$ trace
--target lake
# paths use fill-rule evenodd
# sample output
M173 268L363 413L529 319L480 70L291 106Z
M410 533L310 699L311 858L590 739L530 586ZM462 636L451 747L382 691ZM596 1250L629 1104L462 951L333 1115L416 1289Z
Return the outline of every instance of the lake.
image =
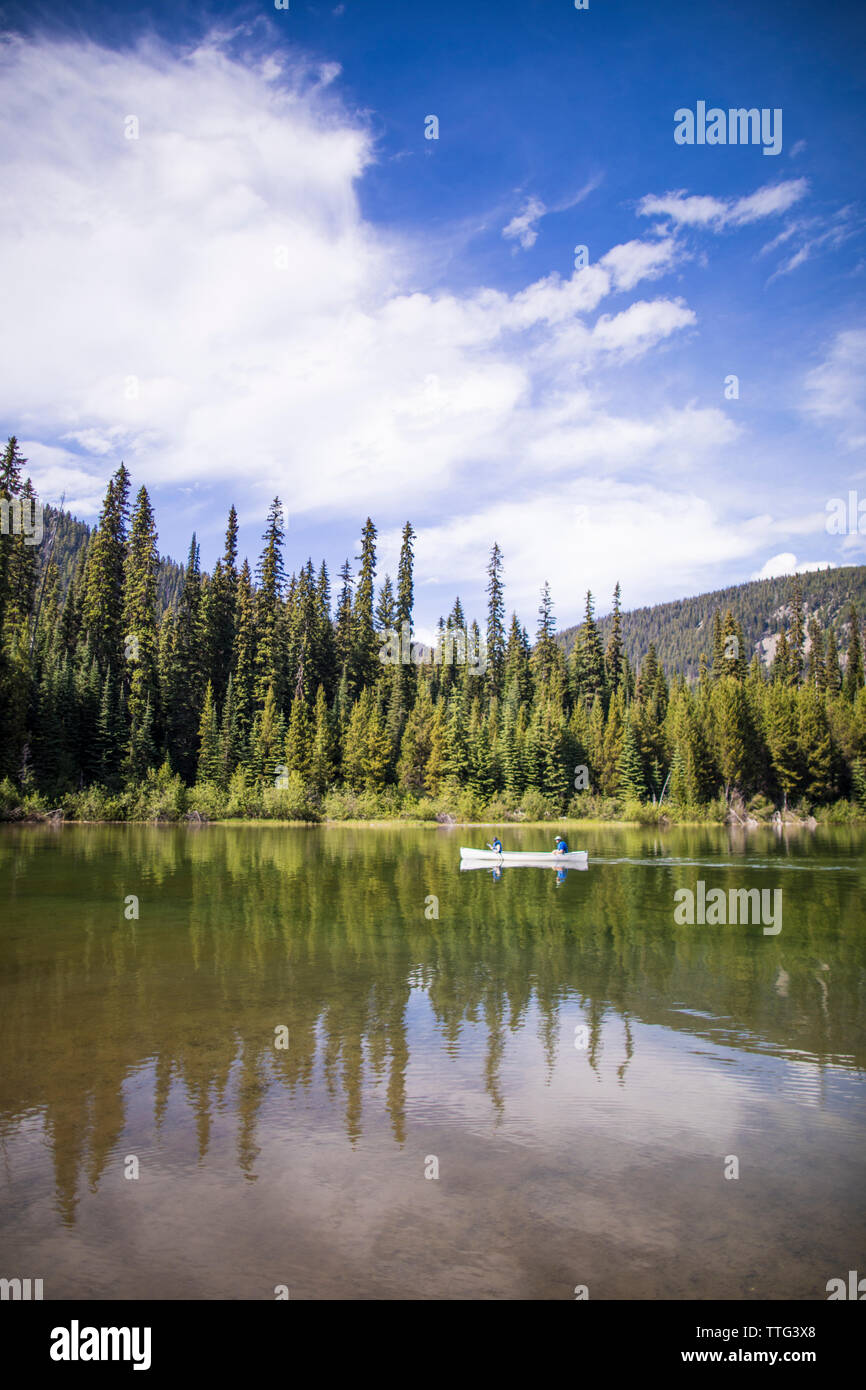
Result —
M866 921L863 904L866 833L851 829L735 832L719 827L654 830L597 826L569 832L570 846L590 851L586 872L520 866L460 872L459 844L481 845L493 832L469 828L255 826L13 826L0 829L0 978L2 1185L0 1275L44 1279L44 1298L293 1298L574 1298L585 1287L591 1299L825 1299L827 1281L862 1266L866 1119ZM674 921L676 892L712 888L782 890L782 929ZM520 827L500 832L507 848L549 848L554 830Z

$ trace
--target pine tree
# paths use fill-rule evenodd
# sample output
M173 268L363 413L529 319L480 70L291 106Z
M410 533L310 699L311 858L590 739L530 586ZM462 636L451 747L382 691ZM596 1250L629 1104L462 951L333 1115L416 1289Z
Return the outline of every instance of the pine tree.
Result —
M429 795L436 796L441 789L446 775L447 711L445 702L440 699L435 703L430 731L430 752L425 767L424 776L425 786Z
M29 540L28 531L32 537L39 501L29 476L22 485L18 501L22 515L20 533L12 535L12 546L9 557L8 582L8 604L22 624L30 619L37 591L39 559L38 548Z
M765 730L772 768L783 797L784 806L787 810L788 801L796 792L801 784L801 774L796 697L794 692L783 682L777 681L768 689L765 716Z
M420 680L416 701L406 721L402 736L396 771L398 784L403 790L421 796L427 790L426 779L426 768L432 749L432 737L434 710L428 683Z
M826 671L824 661L824 640L823 633L816 617L812 616L808 624L809 647L806 678L809 685L823 691L826 687Z
M543 712L540 731L541 771L541 788L546 798L554 802L560 809L564 806L569 784L566 768L566 733L561 711L555 701L551 701Z
M13 523L12 502L20 493L22 468L28 461L22 457L16 436L10 436L0 461L0 548L0 635L2 630L8 604L10 585L9 571L13 547ZM0 664L4 661L0 643Z
M800 576L795 576L789 644L789 655L792 684L799 684L802 677L803 656L805 636L802 588Z
M374 599L374 583L376 571L376 546L377 530L369 516L362 530L361 541L360 567L353 611L353 657L352 666L359 689L375 680L380 663L378 657L380 643L376 640L373 609Z
M710 670L713 682L719 679L725 672L725 657L722 624L719 612L715 611L713 615L712 634L712 658Z
M403 529L397 576L396 621L398 631L402 631L402 624L406 622L411 636L413 621L414 595L414 557L413 546L416 533L408 520Z
M605 664L600 635L594 615L592 592L587 590L586 594L584 622L578 632L571 656L570 667L571 688L574 700L583 699L590 706L597 695L604 698L605 692Z
M624 717L621 693L617 691L611 700L605 726L601 768L600 772L601 790L608 795L615 795L619 788L619 761L623 746L624 732Z
M631 716L626 719L620 754L617 763L618 782L617 791L624 796L644 800L647 794L646 779Z
M654 693L659 670L655 644L651 642L640 668L635 690L635 697L637 701L643 703L649 700Z
M689 795L686 761L680 744L678 743L675 748L671 765L671 773L669 787L669 792L671 800L680 806L688 803Z
M303 698L297 696L292 702L287 734L285 744L285 760L289 771L296 772L305 783L311 779L311 728L307 704Z
M174 622L174 638L171 665L168 681L172 694L167 711L168 741L172 764L186 782L191 782L195 774L198 752L198 733L205 686L203 629L202 622L202 589L199 548L196 538L193 533L180 600Z
M22 484L22 471L27 462L21 453L17 439L14 435L9 437L0 460L0 494L6 497L17 496L20 492Z
M277 708L282 708L285 695L285 636L282 620L282 606L285 578L283 558L284 527L282 504L276 496L270 505L263 539L265 544L257 566L256 575L259 585L256 595L256 628L257 632L255 698L258 704L263 704L269 688L273 688Z
M387 572L380 589L375 611L375 630L378 637L383 639L386 634L395 631L396 615L396 606L392 582Z
M219 772L216 780L221 787L227 788L236 769L242 761L245 749L239 730L236 709L233 677L230 676L227 688L220 727L219 748Z
M749 701L742 681L733 674L721 678L713 688L711 698L714 755L728 801L734 788L744 788L749 778L754 735L751 723Z
M834 756L830 728L822 695L812 686L806 685L799 692L799 714L798 733L801 763L803 771L803 790L806 797L812 804L828 801L833 793L833 774Z
M502 577L502 551L494 541L487 568L488 582L486 591L488 596L487 625L487 679L491 695L501 695L505 676L505 621L504 588Z
M248 562L244 560L238 583L235 624L236 634L234 648L233 683L238 737L245 743L251 731L255 709L256 642L255 601L250 570Z
M464 702L461 694L458 690L449 698L443 755L444 773L447 779L459 785L464 782L469 768L469 753Z
M531 664L535 676L537 687L542 688L549 682L556 664L557 649L555 639L555 621L549 583L545 581L542 590L541 603L538 609L539 618L535 643L531 656Z
M276 770L283 765L285 738L285 722L278 708L274 686L268 686L263 707L255 716L251 736L251 746L250 767L254 777L261 783L275 785L277 777L284 775Z
M727 609L721 629L721 666L716 678L728 676L742 682L746 679L747 669L745 642L742 630L731 609Z
M502 753L504 786L509 796L515 801L519 799L526 787L525 766L526 705L510 698L505 704Z
M528 712L525 734L522 743L522 765L524 785L528 789L539 791L543 789L544 769L543 711L540 699L536 698Z
M123 656L124 580L127 537L129 474L122 463L109 483L96 531L88 549L84 599L83 620L93 652L101 672L119 673Z
M127 785L140 784L146 778L148 770L156 764L156 745L154 737L154 716L149 698L142 711L132 720L126 757L123 768L124 775Z
M614 588L611 630L605 655L605 662L606 682L612 692L616 692L620 687L622 680L623 647L622 634L621 605L621 589L618 580Z
M479 710L471 735L469 753L468 782L470 787L483 803L489 801L495 790L495 777L489 719L480 717Z
M208 677L212 683L216 705L223 706L228 683L232 674L238 585L237 558L238 523L236 509L232 506L228 515L224 555L217 561L208 591L204 616L208 656L206 667Z
M793 672L788 641L786 631L782 630L777 643L772 668L772 678L775 683L786 685L792 684Z
M382 688L389 690L384 725L389 748L388 771L388 781L393 780L400 754L402 738L406 720L406 714L402 682L399 675L400 667L392 667L388 673L387 684Z
M339 572L341 588L337 606L335 633L336 658L341 675L345 674L349 689L354 694L356 686L352 663L355 644L355 626L353 612L353 576L349 561L347 558Z
M331 715L327 706L324 687L319 685L315 700L312 746L308 776L313 787L320 793L324 793L333 783L335 776L334 737Z
M336 690L338 679L334 628L331 619L330 608L331 598L329 573L323 560L320 566L316 587L314 638L313 649L314 657L312 665L315 679L324 686L326 701L332 701Z
M365 790L378 791L385 785L390 757L390 742L371 689L367 687L363 692L360 703L365 707L366 718L361 751L361 761Z
M827 632L825 660L824 664L826 689L828 694L833 695L838 694L842 688L842 672L838 654L836 638L834 630L831 625Z
M120 704L120 694L118 680L113 670L109 668L103 680L96 739L99 759L99 772L102 782L111 787L116 786L120 770L125 732Z
M154 758L153 737L154 710L158 702L157 655L158 651L157 602L157 576L158 566L157 535L153 511L146 488L142 486L137 496L126 558L123 617L126 682L130 727L128 753L128 764L131 775L138 779L144 776L149 765L142 762L149 745Z
M27 461L20 452L17 439L14 435L9 438L0 461L0 639L2 639L4 626L14 626L26 617L28 611L21 608L19 600L26 585L20 583L19 566L24 546L21 533L15 534L16 525L22 525L21 519L16 524L16 509L23 507L21 473ZM8 744L9 728L12 714L11 689L5 688L7 680L12 680L11 674L6 672L8 657L0 640L0 717L3 721L4 736L7 741L7 755L11 754Z
M864 674L863 657L858 618L855 606L851 604L849 610L849 642L848 646L843 689L847 699L853 702L859 689L864 686Z
M515 700L519 703L528 700L531 695L531 681L529 665L529 644L525 630L521 627L516 614L513 613L505 659L505 698Z
M221 770L220 745L217 716L214 700L212 683L208 680L198 729L199 748L196 779L200 782L219 782Z

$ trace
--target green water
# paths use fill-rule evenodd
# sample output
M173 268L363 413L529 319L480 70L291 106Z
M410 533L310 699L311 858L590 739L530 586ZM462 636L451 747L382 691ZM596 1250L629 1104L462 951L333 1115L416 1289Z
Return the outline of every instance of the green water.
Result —
M866 1035L865 835L852 831L735 834L718 828L665 832L596 828L569 837L590 854L589 868L560 881L544 867L459 872L459 844L482 844L489 830L253 827L5 827L0 834L0 1138L2 1145L0 1276L43 1278L45 1298L269 1298L284 1284L293 1298L572 1298L579 1284L594 1298L826 1298L826 1281L863 1266ZM674 924L674 893L701 880L711 887L782 889L782 928ZM505 830L506 848L547 847L547 831ZM138 898L138 920L124 916L129 896Z

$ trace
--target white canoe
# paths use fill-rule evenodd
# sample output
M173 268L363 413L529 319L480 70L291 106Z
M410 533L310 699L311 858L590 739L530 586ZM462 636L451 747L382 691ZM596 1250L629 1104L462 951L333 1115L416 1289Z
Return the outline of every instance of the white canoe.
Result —
M540 865L552 867L565 867L583 865L587 863L588 851L576 851L565 854L554 852L535 852L505 851L499 852L487 849L460 848L461 860L507 864L517 864Z

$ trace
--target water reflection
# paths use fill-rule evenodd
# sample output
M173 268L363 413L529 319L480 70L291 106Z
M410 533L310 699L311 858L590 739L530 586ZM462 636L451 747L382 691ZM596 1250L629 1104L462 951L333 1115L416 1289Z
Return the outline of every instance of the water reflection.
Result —
M574 1065L576 1026L588 1030L579 1063L599 1077L607 1047L621 1088L627 1085L642 1026L656 1026L695 1044L788 1058L799 1070L800 1090L821 1098L825 1069L859 1070L864 1064L862 841L850 831L816 837L748 837L709 828L676 832L592 831L587 871L460 864L453 835L432 830L214 827L195 830L141 827L15 828L0 835L3 898L0 1135L5 1142L40 1117L54 1157L56 1199L65 1223L73 1223L82 1187L95 1191L129 1127L129 1108L146 1097L158 1136L180 1087L193 1122L198 1163L208 1156L215 1127L228 1112L236 1125L236 1163L250 1181L257 1176L260 1116L270 1094L313 1095L341 1108L344 1134L352 1146L361 1138L372 1091L383 1094L394 1143L405 1144L409 1111L407 1068L432 1047L430 1086L449 1091L448 1059L469 1048L496 1121L507 1118L510 1091L503 1078L507 1044L536 1028L544 1054L544 1085L565 1058ZM700 878L727 889L784 879L785 927L777 938L748 927L675 927L672 894ZM434 1021L432 1042L409 1006L422 998ZM130 894L139 899L138 920L123 916ZM531 845L531 832L513 831L510 845ZM274 1046L278 1027L288 1028L289 1047ZM424 911L431 894L438 900L438 917Z

